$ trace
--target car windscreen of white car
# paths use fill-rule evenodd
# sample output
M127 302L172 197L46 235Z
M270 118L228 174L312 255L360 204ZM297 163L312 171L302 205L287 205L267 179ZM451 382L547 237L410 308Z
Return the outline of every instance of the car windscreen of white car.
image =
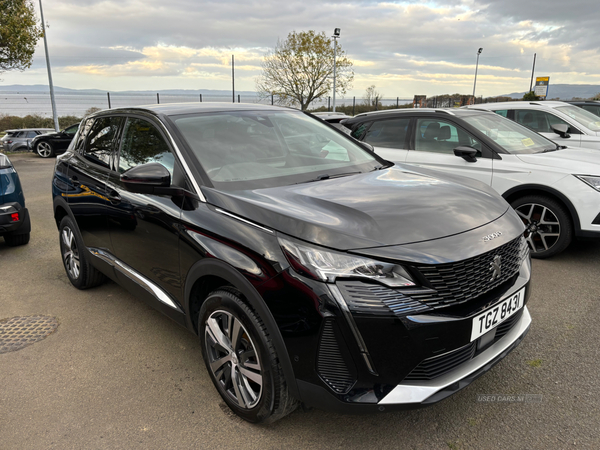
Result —
M523 154L538 153L552 151L560 149L555 143L521 125L514 122L501 116L484 113L484 114L465 117L462 119L471 125L487 136L508 152L514 154Z
M570 106L562 106L555 108L559 111L567 115L572 119L584 126L590 130L595 132L600 131L600 121L599 117L592 113L576 106L568 105Z
M234 190L256 189L294 184L370 171L383 166L374 156L349 139L333 130L321 121L299 112L261 111L230 111L221 113L176 116L171 118L217 189Z

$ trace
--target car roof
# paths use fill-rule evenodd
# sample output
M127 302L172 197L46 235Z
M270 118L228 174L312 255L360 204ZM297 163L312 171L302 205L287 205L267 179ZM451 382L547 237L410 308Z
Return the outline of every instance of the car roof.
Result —
M23 128L21 129L13 129L5 130L5 133L12 132L31 131L42 131L49 130L53 131L55 129L51 128Z
M502 107L499 109L520 108L525 108L529 106L535 106L545 108L554 108L562 106L568 106L570 103L559 101L510 101L508 102L498 102L470 105L463 107L469 109L495 109L498 107Z
M108 110L103 110L88 116L93 117L100 115L128 112L134 113L141 111L157 115L164 115L168 116L189 114L217 112L238 111L275 111L288 110L295 111L297 109L277 106L247 103L206 102L196 103L186 102L188 103L177 103L165 104L145 105L134 107L115 108Z
M367 112L356 115L355 118L362 118L376 116L395 116L407 114L413 114L417 113L424 114L444 114L452 116L472 116L483 112L487 113L487 110L477 111L465 109L451 108L403 108L401 109L392 109ZM348 122L353 121L353 119L349 119Z

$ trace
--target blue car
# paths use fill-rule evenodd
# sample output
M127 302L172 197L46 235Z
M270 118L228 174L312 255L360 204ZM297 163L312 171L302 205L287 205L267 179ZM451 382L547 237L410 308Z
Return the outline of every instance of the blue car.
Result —
M18 174L12 165L10 161L4 154L0 153L0 236L3 236L7 245L12 246L23 245L29 242L31 228L29 214L25 204L25 200Z

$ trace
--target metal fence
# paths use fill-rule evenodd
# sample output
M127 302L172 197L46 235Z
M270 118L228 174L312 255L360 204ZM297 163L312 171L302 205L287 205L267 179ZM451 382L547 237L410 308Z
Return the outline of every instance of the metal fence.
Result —
M196 93L184 94L141 92L136 93L118 92L65 92L57 91L55 95L58 115L83 117L90 108L108 109L122 107L131 107L155 104L174 103L217 102L234 102L264 104L281 104L280 99L276 96L265 97L253 92L245 92L238 94L224 94L220 95ZM46 91L0 91L0 114L23 117L29 115L38 115L44 117L52 117L50 94ZM352 114L382 108L399 107L407 103L412 103L412 99L407 99L398 97L381 99L375 104L367 104L362 98L352 97L343 98L336 98L336 106L343 109L345 113ZM311 103L309 110L332 111L332 100L330 96Z

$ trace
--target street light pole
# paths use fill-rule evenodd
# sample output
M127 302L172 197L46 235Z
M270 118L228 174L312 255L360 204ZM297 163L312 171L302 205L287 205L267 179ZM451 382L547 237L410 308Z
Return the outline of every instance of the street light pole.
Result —
M333 104L332 111L335 112L336 110L336 68L337 46L337 38L339 38L341 29L339 28L335 28L334 31L334 35L332 36L334 40L334 57L333 80Z
M476 83L478 67L479 55L482 53L483 49L484 48L479 48L477 54L477 58L475 76L474 80L473 97L473 101L475 104L475 95Z
M52 78L50 61L49 56L47 40L46 33L46 29L43 12L42 4L42 0L39 0L40 9L44 40L45 52L47 67L49 81L49 85L51 100L52 109L55 131L57 132L60 130L56 108L56 104L55 100L54 89Z

